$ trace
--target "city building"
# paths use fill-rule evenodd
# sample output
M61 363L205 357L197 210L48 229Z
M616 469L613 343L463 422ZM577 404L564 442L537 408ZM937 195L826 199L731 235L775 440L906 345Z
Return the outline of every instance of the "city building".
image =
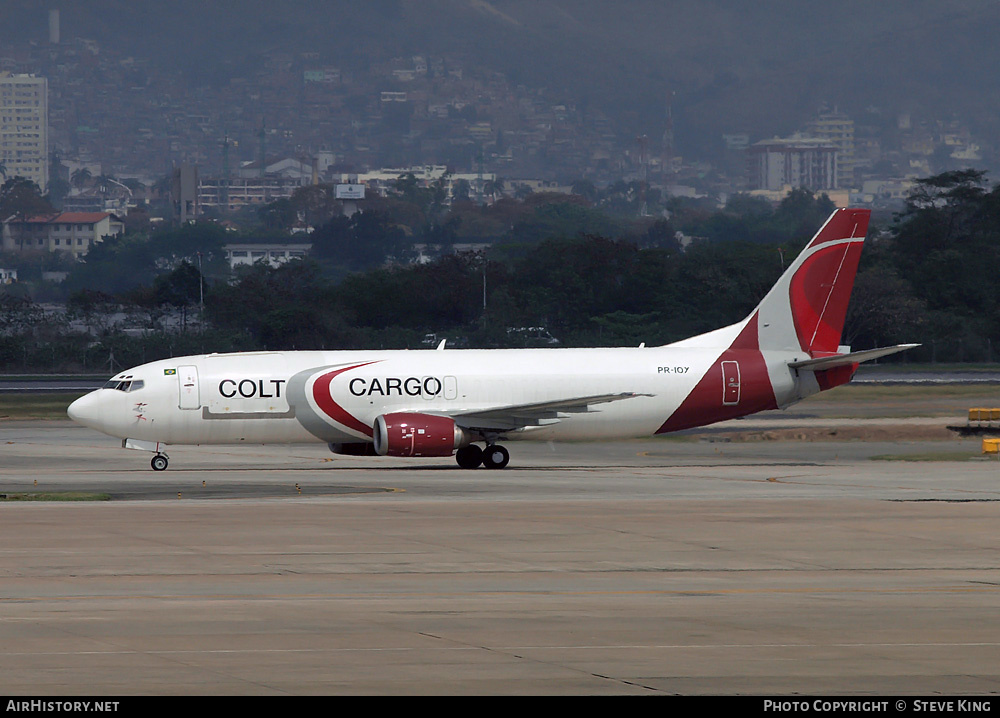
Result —
M368 192L384 196L395 188L400 178L412 175L418 186L424 188L440 183L448 198L452 198L455 184L460 181L466 182L473 195L481 193L487 183L496 183L496 174L491 172L477 173L450 172L446 165L425 165L419 166L392 168L382 168L366 172L350 173L328 173L334 183L340 185L364 185Z
M295 259L301 259L307 256L312 247L311 243L283 243L279 242L267 243L256 243L249 242L228 244L223 247L230 265L233 269L241 265L251 265L257 262L265 262L274 267Z
M261 206L277 199L288 198L300 187L317 183L334 161L333 153L321 150L308 158L285 157L264 163L259 161L242 163L231 176L199 178L197 182L197 213L202 213L209 208L217 208L227 211L234 211L247 206Z
M296 189L303 186L301 179L278 176L267 176L263 177L234 177L227 180L223 178L205 178L198 182L197 206L202 213L206 208L217 207L226 211L235 211L246 206L262 206L277 199L290 198Z
M8 72L0 72L0 163L7 178L20 176L35 182L44 194L48 188L48 90L46 78L27 74L12 74Z
M835 146L838 150L837 163L837 187L846 188L853 187L855 182L855 130L853 120L843 113L835 111L822 113L808 124L805 131L808 136L821 139Z
M902 178L890 178L892 179L868 180L863 182L859 202L866 204L866 205L896 203L900 205L904 202L909 194L917 185L914 180Z
M86 253L92 245L101 241L106 237L124 233L124 224L118 216L107 212L57 212L49 214L32 216L22 219L11 219L4 222L2 245L3 251L68 251L78 258Z
M749 189L775 191L787 185L794 189L822 190L838 188L838 148L824 139L796 135L790 138L776 138L755 143L747 149Z
M174 218L183 224L197 218L200 213L199 206L199 183L197 166L185 163L173 171L171 186L171 199L174 210Z

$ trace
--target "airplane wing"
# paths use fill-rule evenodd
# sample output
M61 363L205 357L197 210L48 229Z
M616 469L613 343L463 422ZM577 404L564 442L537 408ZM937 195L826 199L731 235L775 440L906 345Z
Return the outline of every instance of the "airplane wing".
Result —
M652 396L648 394L628 393L618 393L587 396L539 403L506 406L449 414L460 428L483 430L507 431L557 422L561 414L590 412L595 405L628 399L640 396Z
M919 344L904 344L890 347L880 348L799 361L789 362L788 366L795 369L822 370L868 361L919 346Z

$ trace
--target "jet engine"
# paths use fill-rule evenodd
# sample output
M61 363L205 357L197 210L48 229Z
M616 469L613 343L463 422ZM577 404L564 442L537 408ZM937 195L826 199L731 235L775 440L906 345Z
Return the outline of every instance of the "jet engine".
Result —
M472 438L449 417L407 412L397 412L377 416L373 429L374 452L382 456L414 457L419 456L451 456L455 449L470 443Z

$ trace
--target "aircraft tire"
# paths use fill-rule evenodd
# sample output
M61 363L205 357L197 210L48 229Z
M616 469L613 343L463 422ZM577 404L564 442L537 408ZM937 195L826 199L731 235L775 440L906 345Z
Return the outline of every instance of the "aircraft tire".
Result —
M162 471L166 469L168 465L168 461L167 457L163 455L157 454L152 458L150 463L153 470L156 471Z
M464 469L477 469L483 462L483 450L478 446L473 444L462 448L456 452L456 460L459 466Z
M503 469L509 464L509 453L502 445L495 444L487 447L483 454L483 465L488 469Z

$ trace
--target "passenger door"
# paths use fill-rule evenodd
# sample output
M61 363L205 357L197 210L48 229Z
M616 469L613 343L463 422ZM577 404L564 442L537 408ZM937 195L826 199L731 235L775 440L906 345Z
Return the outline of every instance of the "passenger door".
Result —
M192 365L178 367L177 372L179 387L179 409L199 409L201 405L197 367Z

